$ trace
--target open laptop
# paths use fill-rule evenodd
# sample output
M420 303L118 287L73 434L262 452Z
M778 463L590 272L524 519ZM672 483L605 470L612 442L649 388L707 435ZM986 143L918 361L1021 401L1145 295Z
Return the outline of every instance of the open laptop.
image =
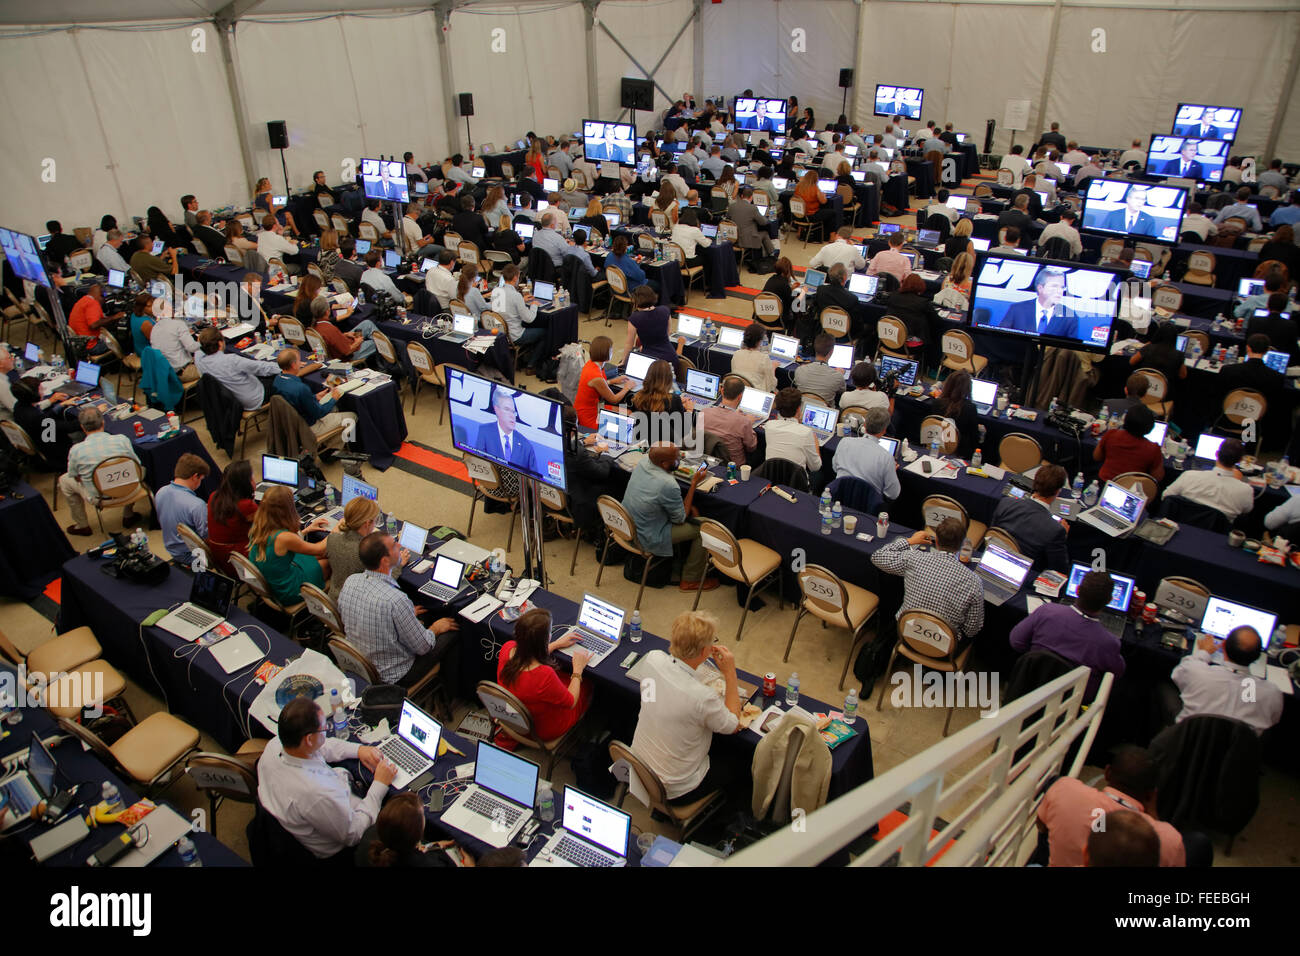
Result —
M212 571L200 571L195 573L191 589L190 600L158 621L156 626L188 641L195 641L224 620L228 614L235 588L235 581Z
M708 238L713 239L717 237L718 232L718 228L716 224L708 223L702 223L699 227L703 235Z
M772 333L769 338L769 353L772 358L780 360L784 365L797 361L799 346L799 340L795 337L777 333Z
M1251 626L1261 639L1261 654L1249 668L1251 675L1261 679L1267 677L1267 653L1277 622L1277 616L1269 612L1222 598L1210 596L1200 627L1200 631L1213 636L1221 642L1238 626ZM1221 649L1215 653L1216 659L1221 659Z
M465 564L447 555L439 554L436 557L431 579L419 588L419 593L427 595L445 603L451 603L464 589L464 572Z
M608 452L614 456L635 445L635 436L636 420L630 415L623 415L609 408L602 408L598 411L597 424L597 432L602 442L606 444Z
M533 280L532 285L532 294L535 301L539 306L549 307L554 302L555 296L555 284L551 282L540 280Z
M531 241L534 235L536 227L535 223L520 220L514 224L513 229L521 239Z
M441 338L446 341L457 343L463 343L474 336L476 329L476 321L472 314L465 314L452 312L452 331L443 334Z
M625 867L631 822L629 814L569 786L564 786L561 826L528 866L533 867L560 866L600 867Z
M940 241L940 234L939 230L921 229L917 232L916 244L923 247L932 248L936 247Z
M981 557L976 571L982 581L984 597L987 602L996 606L1000 606L1020 591L1032 567L1032 559L1008 551L995 544L989 544Z
M400 253L392 249L387 249L384 254L385 268L391 270L400 268L402 261L402 257Z
M371 243L369 240L361 239L355 239L354 244L355 250L358 256L363 255L371 250Z
M1163 421L1157 421L1149 432L1145 436L1146 440L1153 442L1158 446L1162 448L1168 431L1168 423Z
M1101 612L1098 619L1104 628L1117 637L1122 637L1125 631L1130 603L1136 587L1134 578L1110 572L1114 586L1111 600ZM1062 603L1073 604L1077 599L1078 589L1083 579L1092 569L1088 564L1073 563Z
M742 393L739 405L739 410L755 418L756 422L766 420L770 415L774 399L774 393L766 392L756 388L747 386Z
M847 373L852 368L854 357L854 346L850 344L840 344L834 346L831 354L826 361L830 367L835 368Z
M878 373L883 378L895 373L897 374L896 382L900 384L910 386L915 384L918 371L918 361L889 356L881 356L879 360Z
M377 500L377 487L366 483L344 472L341 485L341 505L326 513L325 517L334 522L341 521L347 504L355 498L362 497L372 500Z
M119 289L124 288L126 274L122 270L108 269L107 286Z
M1263 293L1264 291L1265 279L1241 278L1238 284L1237 295L1242 298Z
M966 211L970 197L963 195L950 195L945 204L950 208L960 212Z
M703 317L680 312L677 319L677 330L673 338L684 337L688 343L694 343L701 335L703 327Z
M1252 318L1267 319L1271 312L1266 308L1254 309ZM1278 314L1281 319L1290 321L1291 316L1291 312L1287 311L1279 312Z
M98 364L86 361L80 361L77 365L74 378L76 382L90 389L96 388L99 384L101 368Z
M839 418L839 409L820 405L806 401L800 409L799 420L802 424L808 427L815 433L820 446L835 434L835 428Z
M1138 278L1144 279L1148 278L1153 267L1153 262L1145 260L1135 259L1130 262L1129 267L1130 271Z
M877 442L897 461L899 457L900 440L883 435L876 438Z
M744 330L736 326L726 325L718 325L718 338L713 348L724 352L733 353L743 347Z
M1 831L29 821L29 812L42 801L47 800L57 792L57 763L39 734L32 732L26 769L12 778L0 788L7 798L8 811Z
M988 251L991 244L991 240L985 238L975 237L969 237L972 244L976 251Z
M627 358L624 374L639 390L649 369L654 360L650 356L637 352L630 352Z
M824 283L826 278L826 274L823 270L809 269L805 271L803 282L809 289L814 291Z
M987 414L996 403L998 387L998 382L975 379L971 379L971 400L979 414Z
M254 499L259 502L271 485L280 484L285 485L296 491L299 486L299 462L295 459L263 454L262 459L262 471L263 479L256 487L254 491Z
M847 287L848 291L855 295L860 301L865 303L870 301L876 296L879 280L878 276L855 273L849 275Z
M428 529L417 525L410 521L404 521L399 539L399 545L410 553L409 563L417 563L422 560L427 546L428 534Z
M582 647L592 654L588 666L596 666L602 661L617 647L622 635L623 624L626 614L624 610L587 592L579 609L578 623L565 632L564 637L573 634L577 639L576 643L568 647L557 649L557 653L572 656L573 647Z
M1264 356L1263 361L1265 365L1281 374L1285 375L1287 371L1289 360L1289 353L1276 350L1269 350ZM80 374L80 366L77 374Z
M406 699L402 704L397 731L383 740L378 747L381 755L397 766L398 770L391 787L398 790L405 788L410 782L432 767L438 756L438 750L443 727L438 721Z
M877 230L877 237L886 236L901 231L902 225L895 223L881 223Z
M1113 537L1118 537L1132 530L1140 522L1147 500L1138 492L1129 490L1114 482L1108 481L1104 488L1098 505L1082 512L1077 519Z
M477 747L474 771L474 781L447 810L441 818L443 824L453 827L497 848L508 846L531 817L535 802L540 769L538 764L481 740Z
M685 390L697 403L712 404L717 402L719 395L721 379L718 375L694 369L687 369Z
M1199 437L1193 454L1195 458L1206 460L1212 462L1216 462L1219 448L1226 439L1226 436L1218 436L1203 432Z

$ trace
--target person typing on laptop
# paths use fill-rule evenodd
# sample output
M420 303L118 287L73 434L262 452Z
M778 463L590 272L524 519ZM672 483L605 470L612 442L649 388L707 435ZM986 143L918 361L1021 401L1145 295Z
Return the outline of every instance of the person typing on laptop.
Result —
M353 412L338 412L335 408L339 393L334 389L328 387L313 395L311 389L302 379L301 353L295 348L286 348L276 355L280 373L273 381L274 392L284 398L295 408L315 434L319 436L341 425L346 440L355 433L357 415Z
M835 406L837 397L844 388L844 377L842 371L829 366L828 362L836 343L835 337L823 331L815 337L813 345L815 360L797 367L793 377L795 385L800 391L817 395L828 405Z
M746 464L746 453L754 451L757 445L757 438L752 420L738 407L746 385L740 378L731 377L723 383L720 403L716 406L705 408L697 413L697 427L703 429L706 434L716 435L726 447L729 460L740 466Z
M876 407L868 410L865 423L866 436L843 438L835 451L833 462L836 478L851 477L864 481L885 499L894 500L900 495L901 487L897 474L897 463L893 455L882 446L878 439L884 434L890 423L890 414L887 409Z
M1111 600L1114 590L1114 581L1106 571L1089 571L1079 585L1075 604L1044 603L1014 627L1009 636L1010 647L1021 653L1036 650L1050 651L1074 664L1090 667L1091 673L1086 689L1086 700L1093 699L1104 672L1112 672L1117 680L1125 671L1125 660L1121 653L1121 640L1105 628L1098 620L1098 616Z
M455 644L453 632L459 628L454 617L442 617L426 627L417 616L417 607L401 589L393 575L404 566L398 543L390 534L375 531L361 540L359 554L364 573L351 575L340 590L338 604L349 641L374 664L383 681L410 688L436 665L445 662L444 672L452 670L450 657Z
M992 526L1000 527L1014 537L1023 555L1033 560L1035 572L1047 569L1064 573L1068 572L1070 563L1067 547L1068 526L1064 521L1058 522L1051 517L1053 503L1066 481L1066 470L1059 465L1047 463L1040 466L1035 474L1032 495L1024 498L1003 498L995 509Z
M549 661L554 650L575 644L579 636L571 631L555 641L550 641L551 613L543 608L534 608L522 614L515 623L513 639L503 645L498 655L497 682L526 704L533 719L536 735L543 740L553 740L563 735L581 719L591 701L592 685L583 683L583 674L591 655L586 649L579 647L572 650L572 673L565 678ZM498 746L514 750L514 740L501 731L495 740Z
M1173 671L1171 678L1180 691L1182 708L1175 719L1178 723L1191 716L1208 715L1226 717L1246 722L1259 735L1278 722L1282 714L1283 693L1270 682L1253 677L1249 670L1263 652L1262 636L1252 627L1244 625L1231 630L1223 643L1224 663L1216 664L1211 657L1218 649L1218 643L1212 634L1200 639L1192 653L1183 659Z
M328 737L328 725L323 710L307 697L298 697L286 704L279 715L277 737L268 744L258 762L258 801L301 845L319 859L327 859L352 849L378 817L383 800L399 768L381 757L378 748ZM330 763L356 758L375 776L364 798L352 794L347 770L331 767Z
M207 538L208 529L206 504L196 493L210 471L208 463L194 453L183 453L177 461L173 481L155 493L155 507L162 529L164 546L175 562L188 568L192 560L192 552L176 531L178 524L185 523L202 538Z
M1174 496L1181 496L1197 504L1220 511L1231 522L1252 510L1254 505L1254 492L1237 467L1245 451L1240 440L1231 437L1220 444L1214 467L1208 471L1186 470L1164 492L1165 501Z
M957 518L947 516L933 531L922 529L907 539L898 538L876 551L870 560L880 570L905 577L903 600L895 617L908 610L926 610L948 622L963 642L972 639L982 628L984 621L983 584L974 571L957 559L967 530ZM933 545L929 550L918 550L918 545Z

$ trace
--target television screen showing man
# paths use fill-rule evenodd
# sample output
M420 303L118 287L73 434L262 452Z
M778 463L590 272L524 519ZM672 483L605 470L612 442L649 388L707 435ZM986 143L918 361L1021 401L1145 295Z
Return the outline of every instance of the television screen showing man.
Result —
M1208 181L1216 182L1221 181L1230 143L1222 141L1152 135L1146 165L1147 173L1151 175L1192 179L1199 182Z
M971 325L1014 334L1062 340L1075 346L1094 350L1107 348L1118 304L1117 274L1113 271L1013 256L987 255L978 267L971 299Z
M607 161L633 166L635 160L634 130L631 124L584 120L583 125L583 147L585 160L592 163Z
M1234 141L1241 118L1241 109L1190 104L1180 104L1176 113L1172 131L1172 135L1203 140Z
M453 442L456 448L565 490L561 408L559 404L536 395L457 370L448 369L448 388Z
M734 101L735 128L738 130L765 131L783 135L786 129L785 100L745 97L737 97Z
M363 158L361 170L364 194L366 198L400 202L405 203L409 202L408 180L405 163L401 161L390 161Z
M915 120L920 120L923 95L923 89L898 87L885 85L877 85L875 99L875 116L900 116Z
M14 273L18 277L48 288L51 283L45 270L36 240L29 235L0 227L0 248Z
M1160 186L1117 180L1089 180L1082 215L1083 229L1119 235L1127 235L1171 243L1177 241L1188 194L1186 189L1173 186Z

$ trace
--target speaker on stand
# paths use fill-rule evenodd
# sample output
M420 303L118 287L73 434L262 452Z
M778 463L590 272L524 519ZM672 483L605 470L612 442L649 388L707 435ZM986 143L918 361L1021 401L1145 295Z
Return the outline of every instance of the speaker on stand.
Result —
M654 89L652 80L623 77L621 81L621 92L620 105L624 108L630 109L634 141L636 120L635 115L637 110L652 111Z
M983 150L986 157L991 154L996 126L996 120L991 118L986 121L986 134L984 139Z
M458 114L466 119L467 141L469 149L469 156L472 164L474 156L474 150L470 128L469 117L474 116L474 109L472 93L461 93L457 95L457 104Z
M289 196L289 185L287 173L287 165L283 151L289 147L289 141L286 120L277 121L268 121L267 128L269 141L271 149L277 149L281 152L282 170L285 182L285 196Z
M854 73L854 69L850 68L842 68L839 73L839 85L844 91L842 101L842 108L841 112L847 116L847 93L849 88L853 86Z

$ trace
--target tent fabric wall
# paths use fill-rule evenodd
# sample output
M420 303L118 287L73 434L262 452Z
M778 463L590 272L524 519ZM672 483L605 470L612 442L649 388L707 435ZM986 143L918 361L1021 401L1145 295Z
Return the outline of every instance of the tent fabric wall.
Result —
M653 69L683 25L693 14L693 3L689 0L607 0L599 5L596 15L647 70ZM641 78L645 75L600 28L596 27L596 49L598 101L602 120L613 120L625 112L620 105L621 77ZM673 98L694 87L692 27L688 27L655 75L655 81ZM654 115L659 118L671 104L657 88L654 92ZM638 138L647 127L650 118L638 112ZM721 91L693 91L700 97ZM712 51L706 39L706 57ZM578 97L578 103L585 103L585 97Z

